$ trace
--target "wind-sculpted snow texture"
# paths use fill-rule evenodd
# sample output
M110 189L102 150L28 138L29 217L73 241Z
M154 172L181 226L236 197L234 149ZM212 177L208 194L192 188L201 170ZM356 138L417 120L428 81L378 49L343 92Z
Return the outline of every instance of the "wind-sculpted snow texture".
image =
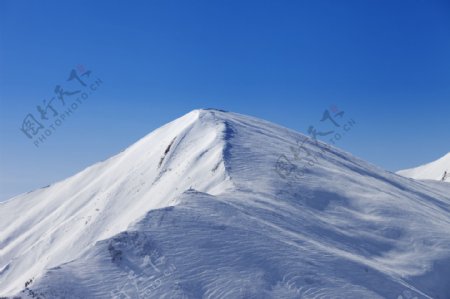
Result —
M312 155L304 159L315 159L304 175L279 176L275 166L280 155L289 155L292 147L307 138L302 134L255 118L217 110L195 110L153 132L115 157L93 166L70 178L46 188L18 196L0 205L0 294L47 298L400 298L450 298L450 184L444 182L422 183L387 172L338 149L308 139L303 145Z

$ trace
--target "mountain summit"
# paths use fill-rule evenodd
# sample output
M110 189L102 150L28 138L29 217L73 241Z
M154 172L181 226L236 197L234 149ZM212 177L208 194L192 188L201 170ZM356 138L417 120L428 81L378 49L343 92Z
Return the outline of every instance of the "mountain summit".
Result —
M341 150L311 139L299 133L259 119L234 113L210 109L193 111L154 131L114 157L96 164L69 178L45 188L17 196L0 204L0 295L16 295L46 298L307 298L318 297L365 298L448 298L450 294L448 279L450 275L450 186L435 188L380 169Z
M424 165L417 167L409 169L403 170L398 171L397 174L407 177L420 180L434 180L441 181L450 182L450 152L442 157L434 161Z

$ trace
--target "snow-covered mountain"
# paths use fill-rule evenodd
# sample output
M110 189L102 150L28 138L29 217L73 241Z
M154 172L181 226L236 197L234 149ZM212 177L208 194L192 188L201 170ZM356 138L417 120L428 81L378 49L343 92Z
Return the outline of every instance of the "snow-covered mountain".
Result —
M310 139L299 133L255 118L216 110L195 110L151 133L118 155L88 168L72 177L42 189L18 196L0 204L0 295L48 298L401 298L450 298L450 184L431 185L413 181L383 170L340 150Z
M441 181L450 182L450 152L442 157L430 163L417 167L409 169L403 170L398 171L397 174L407 177L419 180L436 180Z

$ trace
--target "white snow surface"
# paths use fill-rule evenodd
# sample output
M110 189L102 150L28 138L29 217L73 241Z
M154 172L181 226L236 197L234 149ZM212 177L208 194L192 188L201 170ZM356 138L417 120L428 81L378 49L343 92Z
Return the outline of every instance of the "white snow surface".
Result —
M299 133L256 118L228 112L207 109L193 111L151 133L114 157L90 167L72 177L42 189L20 195L0 204L0 295L42 298L396 298L450 298L450 184L439 182L429 184L408 179L381 169L338 149L310 139ZM297 165L308 163L302 175L298 175L298 167L280 177L275 168L281 154L291 158L305 138L304 156L293 162Z
M442 157L430 163L417 167L398 171L397 174L407 177L419 180L436 180L441 181L450 182L450 152ZM446 176L444 177L445 172L447 172Z

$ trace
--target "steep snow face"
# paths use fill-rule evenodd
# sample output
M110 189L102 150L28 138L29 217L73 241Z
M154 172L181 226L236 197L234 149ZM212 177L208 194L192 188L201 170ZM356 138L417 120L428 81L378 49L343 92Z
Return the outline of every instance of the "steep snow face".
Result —
M222 192L231 186L226 174L222 158L224 146L223 136L226 129L223 123L202 119L208 115L196 110L164 126L145 137L115 157L90 167L70 178L50 186L27 194L23 194L0 204L0 294L15 292L23 288L25 281L37 276L46 268L53 267L74 259L97 241L110 237L124 230L134 221L145 215L147 211L176 204L177 195L192 187L213 194Z
M340 150L312 140L291 130L251 117L214 110L197 110L155 131L122 153L54 186L15 198L1 205L0 294L14 294L24 287L25 282L33 278L26 292L48 298L413 298L449 298L450 294L448 280L450 269L450 184L423 184L385 171ZM294 163L280 167L286 157Z
M445 155L439 159L427 164L414 168L403 170L398 171L397 174L407 177L419 180L436 180L441 181L450 182L450 152Z

